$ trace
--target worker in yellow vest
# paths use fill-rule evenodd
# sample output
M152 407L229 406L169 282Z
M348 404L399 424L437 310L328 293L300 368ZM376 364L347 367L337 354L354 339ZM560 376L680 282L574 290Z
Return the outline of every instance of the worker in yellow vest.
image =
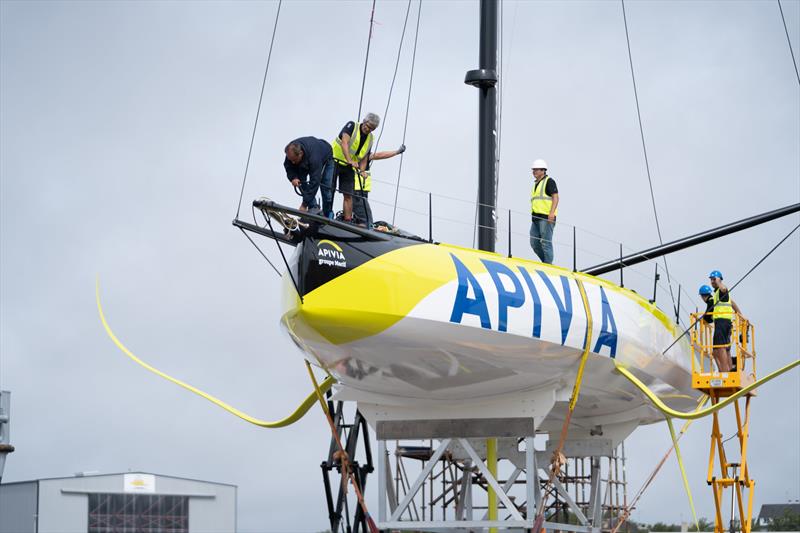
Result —
M373 220L371 208L368 201L369 192L371 191L371 172L370 168L373 161L390 158L403 153L406 149L405 145L401 145L397 150L383 151L368 154L367 159L368 159L367 168L362 175L355 176L353 204L353 215L359 224L371 228Z
M334 164L334 173L332 185L327 191L323 190L323 211L326 216L333 219L333 192L338 189L343 195L343 213L345 222L352 222L352 197L354 190L354 183L356 171L360 174L366 171L367 156L373 143L373 132L378 126L380 122L379 116L374 113L367 113L361 122L357 123L353 121L347 122L338 135L332 142Z
M554 255L553 250L552 237L556 221L557 209L559 202L558 188L555 181L547 173L547 162L541 159L533 161L532 172L535 180L531 194L531 215L532 219L530 231L530 244L534 252L543 263L552 264Z
M709 274L710 283L714 290L712 297L714 305L713 315L714 319L713 347L712 354L718 365L720 371L725 372L735 370L733 361L731 357L731 340L732 322L735 317L734 312L744 319L738 306L731 298L728 289L723 282L723 277L721 271L715 270Z

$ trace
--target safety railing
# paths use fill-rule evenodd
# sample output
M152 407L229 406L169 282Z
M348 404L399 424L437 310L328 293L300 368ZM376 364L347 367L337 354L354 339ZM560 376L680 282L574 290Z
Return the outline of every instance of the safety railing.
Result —
M715 324L713 320L714 313L697 312L690 315L693 325L691 329L692 367L694 387L702 389L720 387L740 387L755 380L756 370L755 329L752 323L735 313L731 322L730 342L714 344ZM733 364L733 369L727 372L731 379L719 376L726 373L721 371L718 357L725 357L728 350ZM710 323L705 319L708 315L713 319Z

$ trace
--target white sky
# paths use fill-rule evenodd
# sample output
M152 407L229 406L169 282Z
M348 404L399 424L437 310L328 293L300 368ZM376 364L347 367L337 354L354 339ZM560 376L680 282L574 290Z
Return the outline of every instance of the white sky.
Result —
M0 386L12 392L12 442L18 450L8 459L4 481L67 475L80 471L116 472L131 469L238 484L240 531L316 531L328 528L318 467L328 447L329 430L318 410L287 430L257 429L139 368L117 351L102 331L94 304L94 281L99 274L108 318L120 338L141 358L263 419L283 418L310 389L300 354L279 329L278 277L232 226L277 3L269 2L3 2L0 10ZM664 239L668 240L800 201L800 92L776 2L631 2L626 5L649 158ZM635 111L620 3L616 2L506 2L504 6L504 94L500 185L501 231L506 229L505 210L526 212L532 158L547 158L561 193L555 262L571 266L571 225L578 226L579 268L616 255L618 241L633 250L658 244ZM282 147L303 134L331 138L356 115L370 3L287 2L283 5L244 201L263 195L296 204L282 170ZM453 199L474 200L477 180L477 92L463 83L464 72L477 67L477 2L424 2L401 186L434 192L434 238L471 246L471 207ZM756 325L761 375L791 361L800 354L800 237L796 233L735 291L735 300ZM800 374L796 371L761 389L753 405L750 458L757 487L755 506L800 498ZM719 269L734 283L799 221L793 216L668 257L672 273L693 295L710 269ZM384 113L406 2L378 1L364 109ZM677 522L690 516L675 464L671 460L633 515L636 520ZM699 513L710 518L714 506L705 479L710 420L695 423L682 445ZM634 493L669 443L665 424L641 428L627 441L630 489ZM407 39L381 146L394 149L401 141L412 42ZM404 209L426 212L426 196L401 188L398 223L426 235L427 219ZM782 2L796 57L800 58L800 3ZM377 182L373 196L377 218L390 218L393 187ZM524 213L513 217L514 253L529 257ZM626 274L626 283L650 294L652 264ZM399 158L375 165L376 178L395 183ZM273 242L262 246L273 261L281 261Z

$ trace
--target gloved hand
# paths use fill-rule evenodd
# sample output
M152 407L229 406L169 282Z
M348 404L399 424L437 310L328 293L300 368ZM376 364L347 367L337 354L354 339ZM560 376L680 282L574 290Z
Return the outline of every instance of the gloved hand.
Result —
M404 153L406 149L406 147L404 144L400 144L402 145L397 149L397 153L398 155Z

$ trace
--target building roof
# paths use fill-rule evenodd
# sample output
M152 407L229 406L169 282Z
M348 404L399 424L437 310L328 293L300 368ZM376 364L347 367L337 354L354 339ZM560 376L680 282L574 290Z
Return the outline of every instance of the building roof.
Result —
M123 472L104 473L55 477L42 478L30 480L23 480L12 482L2 482L3 486L7 485L31 483L42 481L52 481L70 479L90 478L114 476L121 476L125 474L144 474L153 475L159 478L168 478L196 482L228 486L239 488L234 484L190 478L160 474L150 472L138 471Z
M800 515L800 503L784 503L782 504L765 504L761 507L758 518L758 521L765 520L769 520L783 517L786 513Z

